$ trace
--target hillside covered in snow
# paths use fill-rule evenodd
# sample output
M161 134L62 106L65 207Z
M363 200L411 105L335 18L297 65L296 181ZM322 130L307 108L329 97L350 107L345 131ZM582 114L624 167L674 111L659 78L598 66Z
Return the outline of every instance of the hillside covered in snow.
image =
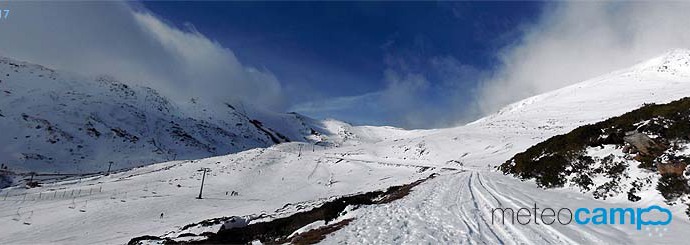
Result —
M430 131L418 137L396 142L382 143L382 147L372 150L372 155L384 155L385 151L396 151L392 154L439 164L463 165L467 172L434 180L433 184L421 185L419 194L390 207L373 207L366 210L362 220L358 220L326 242L360 242L371 240L392 242L399 241L437 241L467 243L479 241L491 243L637 243L651 242L684 243L679 232L690 227L684 205L667 206L665 197L654 187L644 188L644 201L630 202L625 192L616 194L616 198L598 199L589 193L583 196L579 187L569 186L544 190L538 188L538 182L530 181L524 182L516 181L513 176L494 172L495 168L530 147L557 135L565 134L580 126L599 122L634 110L652 103L662 104L690 96L690 50L678 49L629 68L620 70L511 104L494 114L460 127ZM535 204L555 207L641 207L652 204L665 206L673 211L673 222L660 233L636 231L634 226L599 226L595 228L563 225L543 226L497 225L491 222L491 209L499 207L531 207ZM394 234L366 231L376 224L387 224L400 232ZM424 144L424 154L411 154L405 149ZM591 153L602 157L611 152L610 147ZM629 172L640 173L636 165L630 165ZM440 221L446 226L454 229L442 229L435 221ZM417 214L425 214L421 221Z
M370 140L375 141L386 135L376 135L365 127L353 127L345 123L332 120L322 122L294 113L275 113L248 106L241 103L206 101L202 98L189 98L183 101L173 101L151 88L131 85L106 77L89 78L7 58L0 58L0 132L0 162L10 171L16 172L59 173L81 174L85 173L104 172L110 167L114 170L179 159L194 159L227 154L294 141L324 146L337 145Z
M688 142L690 135L690 97L665 104L648 104L641 108L596 124L581 126L566 134L555 136L530 148L507 161L500 166L501 171L526 179L535 179L538 185L544 187L554 187L573 186L578 187L584 192L591 192L595 198L615 198L625 194L628 200L634 202L642 200L641 193L646 196L658 191L670 203L680 202L688 205L687 196L690 192L687 164L690 160L688 153Z
M622 115L651 103L666 103L690 96L690 50L675 50L630 68L617 71L514 103L493 114L463 126L441 129L408 131L382 127L354 127L335 121L318 122L301 119L307 127L293 127L309 133L297 137L305 137L313 141L290 142L204 159L158 163L105 176L97 175L47 183L37 188L11 187L0 191L0 222L6 224L0 232L0 243L97 243L122 244L138 236L140 242L174 242L203 241L210 238L222 239L221 224L234 216L249 220L247 228L270 227L270 222L281 222L344 197L357 196L397 185L419 183L402 198L391 202L370 201L367 205L349 205L337 218L313 222L296 230L280 233L281 241L293 241L299 234L325 227L331 230L320 241L327 244L344 243L374 243L531 244L554 243L562 244L651 243L682 244L686 242L683 235L690 227L690 221L680 205L669 206L662 194L654 188L645 189L645 199L632 203L624 193L605 199L582 194L580 187L565 185L543 190L533 179L523 180L496 171L496 167L537 144L557 135L565 134L579 127ZM669 226L638 230L633 224L611 225L585 225L493 223L491 210L496 208L531 209L533 205L552 208L600 207L605 208L626 207L637 208L658 205L668 208L674 217ZM1 108L4 115L20 123L6 124L19 132L44 132L24 122L21 113L49 121L88 117L40 116L18 106ZM101 136L94 145L120 145L122 140L112 129L118 127L137 134L139 143L148 138L134 126L126 127L114 124L97 128ZM265 119L259 119L266 130L294 141L295 134L282 131ZM210 170L205 180L204 199L197 199L203 168ZM603 156L614 151L615 147L591 149L592 155ZM272 138L258 127L248 127L270 144ZM109 83L103 82L92 89L111 95ZM212 119L203 119L218 125L220 113L214 111ZM125 148L127 155L151 151ZM270 242L265 234L248 239ZM52 102L40 105L60 108L59 103ZM60 130L74 134L80 132L78 126L70 126L77 131ZM245 124L251 117L231 122ZM317 134L330 140L311 139ZM41 142L49 139L50 133L44 133ZM332 142L320 148L318 141ZM67 125L85 125L81 120ZM56 101L65 100L69 96L59 96ZM330 226L345 221L346 225ZM112 132L106 139L103 132ZM91 99L79 98L78 103Z

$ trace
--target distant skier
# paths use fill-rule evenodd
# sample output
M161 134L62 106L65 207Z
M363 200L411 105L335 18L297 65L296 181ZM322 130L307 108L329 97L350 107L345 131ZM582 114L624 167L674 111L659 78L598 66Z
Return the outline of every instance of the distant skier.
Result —
M160 215L160 219L163 219L164 215L164 213L161 213Z

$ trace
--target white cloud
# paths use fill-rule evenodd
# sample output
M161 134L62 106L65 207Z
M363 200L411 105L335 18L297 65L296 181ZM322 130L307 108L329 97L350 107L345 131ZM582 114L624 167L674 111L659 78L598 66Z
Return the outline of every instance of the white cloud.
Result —
M284 109L283 97L280 84L274 75L268 72L243 65L232 52L190 27L181 29L165 22L140 7L121 2L11 2L6 5L11 11L11 16L0 24L0 55L7 56L64 70L90 75L110 75L126 82L151 86L176 99L188 99L192 97L220 100L239 100L274 109Z
M345 96L333 98L323 101L313 102L315 101L306 102L298 104L292 107L292 110L298 111L309 114L315 114L330 113L336 111L340 111L352 109L354 107L362 107L366 104L375 102L380 95L380 92L375 92L366 94L351 96Z
M690 19L685 16L690 10L690 2L668 2L661 4L650 2L567 2L547 4L542 16L535 24L525 26L519 40L499 51L496 56L500 64L492 71L479 71L450 57L385 57L389 68L384 73L385 89L360 96L353 96L321 102L296 105L293 109L317 116L329 114L361 119L367 117L407 127L427 127L446 126L476 118L480 114L488 114L511 102L574 83L633 64L660 54L671 48L690 48ZM127 82L151 86L174 98L185 99L196 97L230 100L240 100L278 110L285 109L285 98L278 80L271 72L249 67L238 60L234 53L190 27L180 29L164 21L132 3L112 2L8 2L6 7L12 9L9 18L0 22L0 55L7 56L65 70L92 75L108 74ZM469 81L480 81L477 87L468 86Z
M469 114L476 112L472 103L467 97L474 92L470 82L479 78L481 72L472 67L461 63L452 57L434 57L427 59L415 56L413 63L399 57L388 56L387 61L389 68L383 72L385 87L378 91L361 95L338 97L315 102L302 103L292 107L292 110L319 117L331 117L361 124L371 124L392 123L396 126L408 128L428 128L454 126Z
M476 119L480 116L490 114L508 104L530 96L549 91L630 66L675 48L690 48L690 18L685 17L690 10L690 2L666 2L662 4L651 2L560 2L547 4L537 22L530 25L521 25L519 39L494 54L499 65L490 70L482 71L461 62L450 56L442 57L425 57L423 52L411 52L407 55L388 55L384 57L388 68L384 72L385 88L375 93L378 98L375 105L368 99L369 106L378 106L382 121L409 128L424 128L450 126ZM364 103L355 96L347 100L358 112ZM339 110L344 111L345 106L341 104Z
M543 15L538 23L524 29L522 38L513 45L504 48L497 56L502 64L479 88L478 101L481 110L485 113L490 113L511 102L533 95L558 88L619 69L659 55L670 49L690 47L690 33L687 28L690 24L687 14L690 10L690 2L636 2L632 3L614 2L565 2L546 6Z

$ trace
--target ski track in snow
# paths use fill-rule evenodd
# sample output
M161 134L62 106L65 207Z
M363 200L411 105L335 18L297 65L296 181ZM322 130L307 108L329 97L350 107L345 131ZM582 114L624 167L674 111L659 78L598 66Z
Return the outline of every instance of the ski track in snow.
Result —
M690 95L690 51L680 50L632 67L517 102L492 115L466 125L447 129L401 131L389 128L359 127L354 134L333 122L329 123L348 143L339 147L310 152L295 142L194 161L167 162L82 181L65 181L27 190L20 188L3 190L0 195L13 194L7 201L0 200L0 244L30 244L51 243L74 244L121 244L136 236L175 234L181 226L211 218L234 215L267 214L285 215L332 197L387 188L423 178L434 172L440 175L419 185L406 197L388 204L361 207L353 212L356 220L323 240L325 244L646 244L654 243L687 244L685 237L690 225L683 206L672 206L673 222L662 230L636 230L634 225L560 225L504 223L493 222L491 210L495 208L532 208L535 202L540 209L611 207L635 208L664 203L658 195L635 203L622 199L597 200L572 188L539 189L533 181L524 181L489 170L519 152L554 135L565 133L579 126L619 115L639 107L644 103L664 103ZM38 192L67 191L91 188L102 185L105 193L75 199L17 200L25 192L35 198ZM196 200L201 167L212 168L204 189L205 200ZM67 207L85 204L88 199L88 211L81 213ZM231 198L223 194L230 190L240 190L240 198ZM12 219L21 206L19 221ZM165 212L165 219L158 219L159 212ZM218 226L203 231L216 231ZM23 225L29 219L32 225Z
M366 208L353 223L326 239L323 243L372 244L398 244L410 242L436 244L585 244L630 243L623 231L613 229L603 233L589 227L570 225L560 225L556 222L552 225L528 225L512 224L507 219L505 224L491 221L491 209L498 207L518 209L532 207L535 201L541 205L548 204L539 208L550 207L555 208L561 206L539 202L548 200L536 200L527 193L523 193L518 189L508 187L499 180L508 177L475 169L450 175L444 175L430 181L415 189L411 195L400 201L386 205Z

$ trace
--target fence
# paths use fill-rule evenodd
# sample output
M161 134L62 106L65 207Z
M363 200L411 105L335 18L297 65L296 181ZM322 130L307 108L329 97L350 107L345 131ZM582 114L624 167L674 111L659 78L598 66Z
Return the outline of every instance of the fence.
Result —
M49 191L34 193L30 193L12 194L12 190L7 190L3 196L2 194L2 201L36 201L47 200L66 199L70 199L84 197L103 192L102 186L97 187L83 188L78 189L64 190L59 190Z

